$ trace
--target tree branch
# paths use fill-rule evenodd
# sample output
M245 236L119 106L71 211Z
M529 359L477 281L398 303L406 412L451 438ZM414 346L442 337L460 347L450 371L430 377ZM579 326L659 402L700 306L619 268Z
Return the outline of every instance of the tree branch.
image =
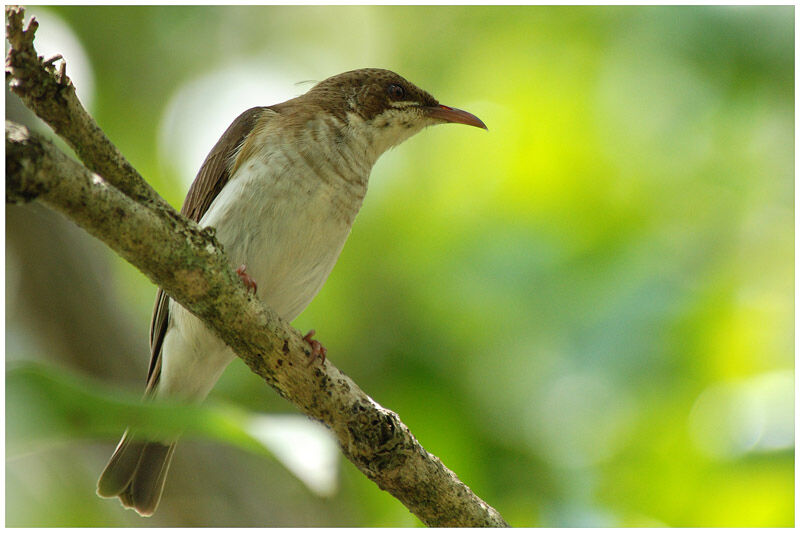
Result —
M33 17L29 21L27 29L23 29L24 8L17 6L7 6L6 11L7 22L6 33L11 47L6 58L6 78L10 83L10 89L35 113L62 137L89 169L105 177L109 183L138 201L162 208L172 210L167 202L156 193L108 138L82 105L77 97L74 86L66 73L66 64L60 55L45 60L36 53L33 43L38 23ZM62 61L60 68L56 71L55 62Z
M75 109L74 87L51 84L56 74L37 56L32 44L35 22L22 32L22 8L11 8L7 10L9 39L12 46L7 63L14 90L27 104L66 138L90 168L114 177L113 182L90 171L61 152L52 143L14 123L6 122L6 202L38 201L62 213L120 254L217 333L256 374L310 417L319 420L333 431L345 456L382 489L392 494L429 526L508 526L500 515L478 497L435 457L423 448L396 414L380 406L329 361L322 365L307 366L308 346L297 332L258 299L249 295L234 273L211 228L203 229L165 205L122 156L109 158L109 147L117 151L91 119L68 124Z

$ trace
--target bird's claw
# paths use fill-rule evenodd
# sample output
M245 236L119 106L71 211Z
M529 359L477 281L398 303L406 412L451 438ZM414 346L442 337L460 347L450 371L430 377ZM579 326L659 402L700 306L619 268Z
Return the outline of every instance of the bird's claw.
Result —
M255 295L257 291L257 283L250 275L246 273L246 265L243 264L235 270L236 273L248 291L252 290Z
M311 353L307 365L309 366L321 356L321 364L324 365L326 359L327 349L318 341L312 338L316 331L312 329L302 339L311 346Z

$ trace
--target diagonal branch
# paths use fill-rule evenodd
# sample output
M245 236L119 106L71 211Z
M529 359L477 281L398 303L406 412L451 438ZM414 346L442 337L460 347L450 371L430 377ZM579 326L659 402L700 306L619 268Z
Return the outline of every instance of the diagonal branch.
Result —
M14 123L6 122L6 202L38 201L67 216L129 261L219 335L248 366L274 389L309 416L322 422L333 431L345 456L382 489L393 495L429 526L508 526L499 514L479 498L434 456L424 449L396 414L378 405L351 380L330 363L307 367L307 345L298 333L259 300L249 295L237 278L210 229L203 229L162 204L155 204L147 185L120 154L118 158L95 157L91 150L114 148L92 121L69 125L67 130L54 127L57 133L70 135L78 154L91 167L116 176L113 182L89 171L39 136ZM16 91L32 107L49 110L45 114L57 123L75 109L63 93L75 90L39 91L37 83L50 84L47 80L20 82L15 75L48 68L36 54L32 44L35 22L29 25L27 38L11 37L14 24L21 31L22 9L7 9L14 67L10 75ZM18 44L29 50L23 54L15 48Z

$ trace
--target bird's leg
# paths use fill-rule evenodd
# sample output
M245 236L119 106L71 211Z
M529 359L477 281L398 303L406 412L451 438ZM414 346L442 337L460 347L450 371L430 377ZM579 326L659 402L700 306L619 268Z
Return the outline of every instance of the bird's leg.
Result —
M312 338L316 331L312 329L302 339L307 342L311 347L311 354L308 363L309 367L317 358L321 357L321 364L324 364L326 359L327 349L318 341Z
M254 279L246 273L246 265L242 264L241 266L237 268L235 272L239 277L245 286L247 290L252 290L255 295L257 290L257 285Z

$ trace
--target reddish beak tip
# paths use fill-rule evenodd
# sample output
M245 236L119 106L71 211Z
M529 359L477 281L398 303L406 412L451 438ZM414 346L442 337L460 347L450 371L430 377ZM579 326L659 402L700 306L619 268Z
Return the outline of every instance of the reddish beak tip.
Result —
M428 116L440 120L447 122L463 124L478 127L488 131L487 126L476 116L468 112L458 109L442 105L428 108Z

